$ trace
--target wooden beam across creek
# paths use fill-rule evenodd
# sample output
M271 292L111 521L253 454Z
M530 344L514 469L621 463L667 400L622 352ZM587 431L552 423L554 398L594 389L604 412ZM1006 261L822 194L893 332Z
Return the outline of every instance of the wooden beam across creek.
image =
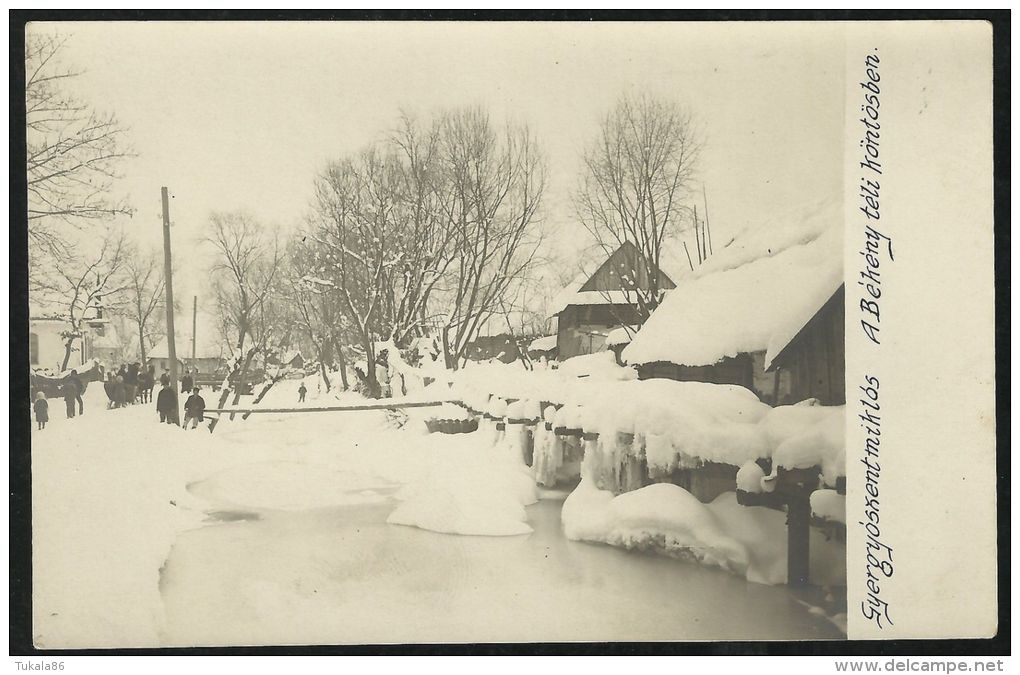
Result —
M224 408L206 409L203 414L254 413L298 413L386 410L405 408L437 407L447 403L455 403L456 401L449 400L433 401L416 401L408 402L395 399L390 401L359 405L312 407L290 408Z

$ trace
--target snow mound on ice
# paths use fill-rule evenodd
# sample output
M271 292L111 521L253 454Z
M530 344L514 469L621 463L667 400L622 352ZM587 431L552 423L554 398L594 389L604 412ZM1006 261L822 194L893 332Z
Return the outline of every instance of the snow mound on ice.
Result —
M748 553L743 545L723 532L717 520L705 505L681 487L666 483L655 484L614 497L610 492L598 490L584 480L565 502L561 516L566 536L571 539L600 542L629 549L655 550L743 574L748 566Z
M455 448L450 449L455 455L425 473L420 479L408 484L397 493L396 497L403 502L388 516L387 523L416 527L437 532L466 535L508 536L531 533L524 506L537 502L537 490L530 469L492 451L472 447L473 453L460 452Z
M239 465L218 472L203 480L191 483L188 487L189 492L221 507L294 511L333 506L384 502L387 498L374 492L364 492L365 479L349 471L339 470L323 465L284 461L265 461Z
M787 547L786 516L783 512L763 507L745 507L737 504L735 492L724 493L708 504L703 504L681 487L666 483L655 484L614 497L612 493L597 489L592 481L586 477L564 502L561 518L565 536L571 540L603 543L628 549L650 550L724 569L755 583L777 585L786 583ZM812 583L821 586L842 586L846 584L845 546L813 527L810 533L810 576Z

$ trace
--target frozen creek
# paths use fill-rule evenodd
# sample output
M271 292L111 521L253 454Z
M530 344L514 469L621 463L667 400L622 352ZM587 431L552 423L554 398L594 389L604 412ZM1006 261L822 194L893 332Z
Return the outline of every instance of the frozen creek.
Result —
M225 423L214 434L186 432L159 424L150 405L106 411L101 388L86 391L86 415L69 421L57 415L45 431L32 433L34 640L42 648L445 641L672 640L841 638L836 626L801 602L822 605L817 594L798 595L785 587L749 583L740 576L659 555L567 540L560 524L561 500L548 498L524 509L514 492L520 486L473 434L450 437L425 434L423 424L394 429L383 414L265 416ZM483 528L520 528L516 508L531 533L504 537L452 535L385 522L401 503L399 494L408 485L431 486L433 499L418 499L413 513L450 521L460 512L500 516L468 524Z
M395 502L385 502L266 514L219 513L220 521L179 535L162 572L160 587L165 612L164 639L169 644L296 644L433 642L630 641L748 639L840 639L841 633L824 618L811 614L787 588L749 583L728 573L664 557L566 540L560 529L560 500L545 499L527 509L532 534L509 537L458 536L386 524Z

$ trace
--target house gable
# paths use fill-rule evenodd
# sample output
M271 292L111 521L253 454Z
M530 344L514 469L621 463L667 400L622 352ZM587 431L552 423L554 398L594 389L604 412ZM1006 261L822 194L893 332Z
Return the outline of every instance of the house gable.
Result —
M598 291L625 291L650 288L650 270L637 248L631 242L626 241L612 253L580 288L579 292ZM675 283L661 270L657 269L658 287L662 289L675 289Z

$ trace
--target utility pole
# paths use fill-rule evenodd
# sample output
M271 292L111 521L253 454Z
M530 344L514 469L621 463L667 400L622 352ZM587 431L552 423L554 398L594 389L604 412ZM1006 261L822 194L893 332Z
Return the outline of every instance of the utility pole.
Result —
M170 384L174 393L175 407L175 422L180 425L180 408L177 392L178 374L175 339L173 293L172 288L172 265L169 210L168 191L166 187L161 187L165 277L165 295L167 335L170 366Z
M193 296L193 318L192 333L191 356L191 361L192 369L194 370L196 366L196 336L197 314L197 296Z

